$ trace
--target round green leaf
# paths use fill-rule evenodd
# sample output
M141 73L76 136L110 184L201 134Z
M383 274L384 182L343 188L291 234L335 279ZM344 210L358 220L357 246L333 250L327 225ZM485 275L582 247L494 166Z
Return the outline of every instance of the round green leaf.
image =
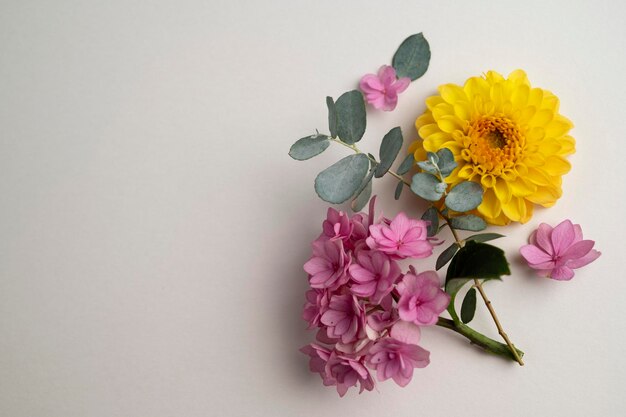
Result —
M450 209L459 212L466 212L474 209L480 205L482 201L483 191L482 187L477 183L468 181L464 181L453 187L446 197L445 202L446 206Z
M380 156L380 161L376 169L375 176L378 178L382 177L389 169L395 160L402 146L403 140L402 133L400 127L395 127L388 132L384 137L381 143L379 154Z
M337 121L337 135L342 141L348 144L352 144L357 142L363 137L366 127L366 113L364 100L362 94L357 90L352 90L341 95L336 101L335 106Z
M481 218L477 216L472 214L451 218L451 224L453 228L458 229L472 231L479 231L484 230L487 226L486 222Z
M437 191L436 188L439 181L436 177L431 174L427 173L419 173L413 176L411 184L411 189L414 193L423 198L430 201L437 201L441 198L443 194Z
M289 154L293 159L300 160L306 160L315 156L323 152L330 144L328 135L312 135L300 139L293 144L290 149Z
M437 164L441 173L446 178L457 166L454 156L450 150L446 148L443 148L437 151L438 160Z
M339 204L351 198L359 188L363 180L367 173L369 165L369 160L367 156L363 154L355 154L344 158L318 174L315 180L315 189L320 198L330 203Z
M429 45L422 33L412 35L404 40L394 55L392 61L392 65L395 69L398 77L408 77L413 81L422 76L428 68L431 55Z

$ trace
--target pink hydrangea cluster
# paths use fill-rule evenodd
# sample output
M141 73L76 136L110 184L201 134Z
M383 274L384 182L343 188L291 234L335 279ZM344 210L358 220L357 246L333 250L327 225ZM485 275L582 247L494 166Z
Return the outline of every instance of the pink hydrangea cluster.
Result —
M312 243L313 254L303 267L308 274L311 288L306 294L303 316L311 329L317 329L317 342L303 347L301 351L310 356L310 370L321 375L324 385L335 386L340 396L344 396L350 387L359 386L360 392L374 390L373 371L378 381L393 379L400 387L410 383L414 368L423 368L429 364L429 352L418 345L421 327L435 324L440 313L446 309L451 297L441 289L437 275L433 270L417 274L413 268L403 274L397 260L409 258L415 259L426 258L432 254L433 244L427 236L427 221L409 219L403 212L392 219L374 217L374 199L371 200L368 214L360 213L351 216L329 207L327 217L323 223L321 235Z

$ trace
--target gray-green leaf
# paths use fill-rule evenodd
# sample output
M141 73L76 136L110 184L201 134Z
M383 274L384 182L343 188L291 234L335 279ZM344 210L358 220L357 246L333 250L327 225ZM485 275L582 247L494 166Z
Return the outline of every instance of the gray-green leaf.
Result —
M363 209L368 202L371 196L372 190L372 178L374 174L374 169L371 169L369 174L366 176L358 190L356 191L355 196L351 204L351 207L353 211L357 212Z
M363 180L367 173L369 165L369 160L367 156L363 154L355 154L344 158L318 174L315 180L315 189L320 198L330 203L339 204L351 198L359 188Z
M472 214L451 218L451 224L453 228L458 229L472 231L479 231L484 230L487 226L486 222L481 218Z
M466 324L470 322L473 318L475 313L476 305L476 290L472 287L466 294L462 303L461 310L461 318L462 322Z
M436 235L439 229L439 220L438 213L436 208L431 206L424 212L421 218L423 220L430 222L427 228L427 236L430 237Z
M497 239L505 236L497 233L483 233L481 234L472 235L464 240L468 241L485 242Z
M392 65L395 69L398 77L408 77L413 81L422 76L428 68L431 55L429 45L422 33L412 35L404 40L394 55L392 61Z
M300 139L293 144L290 149L289 154L293 159L300 160L306 160L315 156L323 152L330 144L328 136L319 134L305 137Z
M366 113L364 100L362 94L357 90L352 90L341 95L337 100L335 104L337 119L337 134L342 141L348 144L353 144L357 142L363 137L366 127Z
M445 202L446 206L452 210L459 212L466 212L474 209L482 203L483 190L479 183L465 181L458 184L453 188L451 190L446 197Z
M378 178L382 177L390 168L402 147L403 141L402 133L400 127L395 127L388 132L384 137L381 143L379 154L380 158L380 162L376 168L375 176Z
M414 159L414 155L412 153L408 155L407 156L400 165L397 170L398 175L403 175L407 173L413 165L415 161Z
M439 184L439 180L431 174L427 173L418 173L413 176L411 184L411 189L414 193L423 198L430 201L438 201L442 197L442 193L436 191L437 184Z
M330 133L332 137L337 137L337 114L335 104L331 96L326 96L326 102L328 109L328 121Z
M437 164L442 175L446 177L457 167L457 163L455 161L454 156L450 150L446 148L443 148L437 151L438 160Z
M436 270L440 269L448 263L453 257L457 251L458 251L459 247L457 243L453 243L441 253L436 262Z
M429 173L433 175L437 175L439 173L436 166L430 161L419 161L421 162L417 162L417 165L425 172Z
M403 181L399 181L396 187L394 195L394 199L397 200L400 198L401 194L403 189L404 183Z

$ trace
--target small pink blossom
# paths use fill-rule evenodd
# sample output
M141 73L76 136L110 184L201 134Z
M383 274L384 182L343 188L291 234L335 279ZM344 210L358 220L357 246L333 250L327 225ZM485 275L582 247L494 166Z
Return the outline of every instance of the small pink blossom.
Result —
M319 373L325 386L330 386L335 385L334 378L330 377L326 372L326 365L331 355L331 351L317 344L311 344L301 348L300 351L305 354L309 355L310 359L309 364L310 371L314 373Z
M357 339L361 332L364 332L365 316L365 312L356 297L350 294L337 294L331 296L327 311L323 313L320 320L322 324L327 325L327 334L329 338L340 339L342 343L347 344L353 342Z
M354 282L350 288L352 293L361 297L370 297L370 303L379 304L383 297L390 293L393 289L394 284L400 276L401 272L400 268L396 262L383 253L378 251L360 251L356 256L356 261L351 264L349 268L349 274Z
M403 387L407 385L413 377L413 368L425 368L429 363L429 352L416 344L419 342L419 328L411 323L399 322L391 328L390 337L385 337L381 339L370 348L367 362L376 368L377 378L381 382L391 378L399 385Z
M384 223L380 224L374 224L369 227L370 235L366 240L369 247L385 253L394 259L415 258L426 258L432 254L433 246L427 239L427 227L428 223L422 220L409 219L402 211L388 225Z
M409 85L411 81L409 77L403 77L396 80L396 70L391 66L384 65L379 69L378 74L367 74L362 77L359 85L361 90L364 94L367 102L377 109L387 111L391 111L395 109L398 99L398 94L404 91Z
M349 217L343 211L338 211L331 207L329 207L327 213L327 219L322 223L323 233L323 237L330 239L340 239L347 243L352 233L353 227Z
M372 339L376 339L379 337L380 333L392 326L398 319L397 309L393 308L393 300L391 295L388 295L383 298L377 307L380 307L367 315L367 328L374 332Z
M342 398L345 395L349 388L355 386L360 383L360 387L359 394L365 390L372 391L375 385L372 377L369 371L363 364L364 358L353 358L347 355L343 355L336 352L332 352L325 366L325 374L329 377L333 379L337 387L337 391Z
M312 289L307 291L305 295L306 301L303 310L302 318L309 323L308 329L311 329L319 326L321 316L328 306L329 300L329 295L328 290Z
M343 244L341 240L318 241L312 243L313 251L313 256L304 265L304 269L310 276L309 281L312 288L327 288L334 290L348 281L350 276L347 273L351 260L350 255L344 251Z
M396 286L400 296L398 303L398 308L400 319L406 321L415 323L417 325L431 325L436 323L440 313L446 309L451 297L440 288L439 279L435 271L427 271L420 274L416 275L410 273L405 275L401 282Z
M529 240L530 244L521 247L520 252L531 268L537 270L538 274L557 280L569 280L575 275L573 270L589 264L600 256L601 252L593 249L595 242L591 240L583 240L581 225L574 224L569 220L565 220L553 228L543 222L531 235Z

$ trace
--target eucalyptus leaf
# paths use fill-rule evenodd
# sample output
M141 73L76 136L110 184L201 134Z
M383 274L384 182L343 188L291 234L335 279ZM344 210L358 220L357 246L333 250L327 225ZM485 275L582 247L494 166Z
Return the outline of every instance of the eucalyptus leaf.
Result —
M429 222L430 223L427 227L427 236L430 237L436 235L439 229L439 219L437 209L431 205L422 215L421 219Z
M368 202L371 196L372 192L372 178L374 174L374 169L371 169L369 174L365 178L361 186L354 195L356 196L351 203L351 207L353 211L357 212L362 210Z
M437 192L442 194L445 193L445 192L447 188L447 184L444 182L440 182L436 185L435 189Z
M414 155L411 153L406 156L406 157L400 165L397 170L398 175L403 175L407 173L411 168L415 162Z
M448 263L453 257L459 249L459 247L457 243L453 243L441 253L437 259L436 264L436 270L440 269Z
M375 176L378 178L382 177L390 168L402 147L403 141L402 133L400 127L395 127L388 132L383 138L381 144L379 153L380 157L380 161L376 169Z
M430 201L438 201L442 197L443 193L435 191L438 183L439 185L439 181L434 175L427 173L418 173L413 176L411 184L411 189L414 193L423 198Z
M472 231L479 231L484 230L487 226L486 222L481 218L473 214L463 215L464 216L455 217L450 219L452 227L456 229Z
M427 151L427 155L428 161L430 161L434 166L438 165L439 158L436 153L428 152Z
M404 186L404 182L403 181L399 181L396 187L394 195L394 199L397 200L400 198Z
M457 166L454 156L450 150L446 148L443 148L437 151L438 161L437 165L440 171L444 178L448 176Z
M509 266L503 251L496 247L485 243L481 243L473 241L467 241L454 257L447 271L446 278L446 291L453 296L467 280L477 278L486 279L498 279L503 275L510 275ZM454 280L466 280L463 282L457 281L453 283Z
M315 189L319 197L330 203L338 204L347 200L352 197L362 184L364 178L367 174L369 164L369 160L367 156L363 154L353 154L342 159L323 171L319 173L315 180Z
M328 121L330 133L332 137L337 137L337 114L335 104L331 96L326 96L326 102L328 109Z
M497 233L481 233L483 234L478 234L467 237L465 240L468 241L485 242L497 239L505 236Z
M479 183L464 181L453 187L446 197L445 202L446 206L452 210L459 212L466 212L474 209L481 204L483 195L483 190Z
M395 69L398 77L408 77L413 81L422 76L428 68L431 55L429 45L422 33L412 35L404 40L394 55L392 61L392 65Z
M357 90L352 90L341 95L337 100L335 105L337 120L337 134L340 140L348 144L353 144L357 142L363 137L366 127L366 113L364 100L362 94Z
M476 306L476 290L472 287L466 294L462 303L461 310L461 318L462 322L466 324L470 322L474 317Z
M305 137L300 139L293 144L290 149L289 154L293 159L300 160L307 160L323 152L330 144L328 136L319 134Z
M419 161L421 162L417 162L417 165L425 172L429 173L433 175L438 175L438 172L439 173L437 168L432 162L428 161Z

